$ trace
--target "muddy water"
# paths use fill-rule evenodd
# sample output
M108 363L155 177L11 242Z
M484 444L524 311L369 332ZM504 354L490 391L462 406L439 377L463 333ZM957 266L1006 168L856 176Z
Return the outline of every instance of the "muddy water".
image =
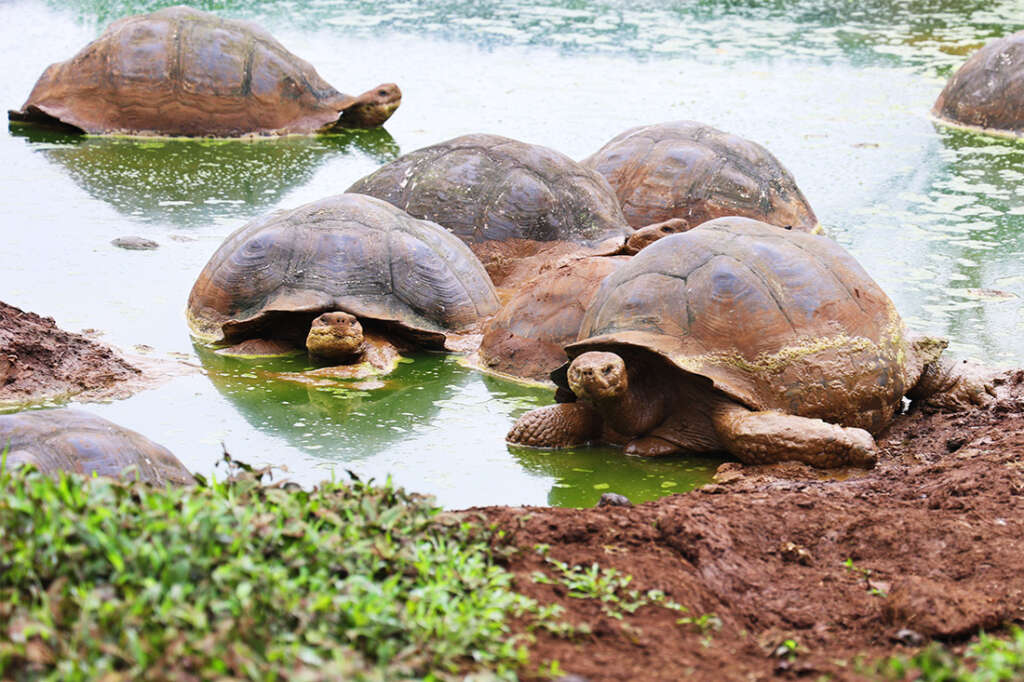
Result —
M77 139L13 128L0 136L0 300L54 317L65 329L99 329L104 340L130 350L185 359L204 371L126 400L88 408L169 446L193 469L209 473L224 447L245 460L286 465L294 478L309 484L343 468L436 495L448 507L490 503L589 505L604 491L617 491L641 501L706 482L718 461L678 459L654 463L633 460L603 448L562 455L507 449L502 436L518 413L549 401L549 393L483 377L446 358L420 355L401 367L384 388L333 387L310 389L273 376L303 366L300 360L259 363L224 360L192 348L183 317L184 300L196 275L225 235L255 216L336 193L393 156L467 132L493 132L545 145L581 159L628 126L684 118L705 122L763 143L792 171L829 232L860 259L914 327L950 337L954 352L1000 366L1024 364L1024 182L1024 144L937 128L926 114L951 69L989 38L1024 28L1024 2L692 2L372 2L220 2L194 5L261 22L340 90L357 93L388 80L401 84L404 105L383 130L332 138L242 142ZM6 68L0 98L9 107L19 107L45 65L68 57L117 17L174 3L11 0L0 5L0 55ZM128 252L112 247L110 239L135 234L161 243L155 252Z

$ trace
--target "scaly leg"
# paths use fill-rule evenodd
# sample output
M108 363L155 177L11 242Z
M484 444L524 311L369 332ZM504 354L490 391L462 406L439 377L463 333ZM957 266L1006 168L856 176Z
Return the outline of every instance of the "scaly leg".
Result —
M506 436L506 440L511 444L545 448L562 448L580 445L600 439L602 428L602 421L598 412L588 403L575 402L555 404L530 411L520 417Z
M827 468L852 465L869 468L876 462L874 438L864 429L843 427L820 420L769 411L752 411L738 404L733 403L719 406L712 415L714 427L725 449L745 464L765 464L786 461L800 461L819 468Z

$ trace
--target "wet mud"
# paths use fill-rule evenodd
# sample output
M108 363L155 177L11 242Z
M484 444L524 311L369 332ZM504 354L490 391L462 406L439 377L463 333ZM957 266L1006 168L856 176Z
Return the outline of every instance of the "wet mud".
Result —
M545 603L558 603L567 610L558 618L591 631L566 638L534 628L530 665L556 660L566 679L606 680L761 679L829 676L841 680L872 679L870 662L889 655L910 655L934 639L957 650L983 629L997 632L1007 624L1024 620L1024 406L1024 369L997 374L997 399L986 407L954 413L910 410L878 438L880 457L875 469L824 472L799 464L764 466L721 465L713 483L689 493L631 507L608 506L591 509L524 507L468 510L485 516L517 550L507 559L519 590ZM595 562L633 576L630 589L658 589L689 610L684 614L657 606L644 606L620 619L605 614L599 601L570 597L564 585L534 582L535 571L553 571L536 546L542 545L551 559L588 566ZM526 618L515 626L523 632L532 626Z
M52 319L0 302L0 406L33 403L54 399L102 400L126 397L132 393L154 385L172 376L195 370L184 363L141 357L126 359L118 351L82 335L61 330Z

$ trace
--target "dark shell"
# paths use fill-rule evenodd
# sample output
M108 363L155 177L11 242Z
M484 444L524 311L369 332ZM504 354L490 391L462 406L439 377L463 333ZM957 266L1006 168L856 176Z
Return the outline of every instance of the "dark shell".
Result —
M20 112L10 112L12 120L49 121L93 134L115 133L202 136L235 136L249 134L311 133L339 121L339 114L357 103L357 98L340 93L323 80L311 65L288 51L263 28L248 22L227 19L182 6L120 19L68 61L53 64L43 73Z
M821 231L817 219L790 172L764 147L756 143L697 122L678 121L633 128L619 134L581 164L602 174L614 188L628 222L634 229L674 218L686 219L691 227L718 217L741 216L805 232Z
M499 308L496 294L484 269L465 244L436 224L415 219L379 199L344 193L286 211L275 212L247 224L228 237L201 272L190 294L187 313L192 333L201 341L212 343L235 342L261 335L285 317L303 312L307 318L302 334L308 331L308 322L324 311L343 310L363 319L395 324L428 345L442 346L447 332L465 330Z
M415 216L439 223L470 244L493 240L525 239L542 242L565 241L593 247L608 241L618 247L631 232L614 195L604 178L554 150L494 135L476 134L460 137L407 154L352 185L347 191L376 196Z
M194 483L193 476L171 452L138 433L86 412L72 409L53 409L0 415L0 451L7 447L7 465L30 463L44 473L64 471L87 475L95 474L114 477L135 478L158 485Z
M849 254L827 237L781 230L755 220L733 217L713 220L685 233L670 236L647 247L605 280L581 323L580 341L567 347L569 358L589 350L646 349L665 357L682 370L711 379L719 390L753 409L775 409L877 432L889 421L906 390L904 326L889 298Z
M973 54L968 60L949 80L933 106L932 113L940 119L954 124L1016 135L1024 134L1024 30L1003 38L992 41Z
M488 370L517 377L546 381L551 372L567 361L564 346L576 340L584 314L603 280L630 258L624 256L612 257L592 257L577 259L543 273L526 284L485 326L479 353L481 362Z

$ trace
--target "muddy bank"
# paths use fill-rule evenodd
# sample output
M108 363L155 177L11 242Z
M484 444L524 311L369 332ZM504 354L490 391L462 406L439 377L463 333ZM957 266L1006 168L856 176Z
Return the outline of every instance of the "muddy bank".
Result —
M66 332L57 327L54 320L0 302L0 404L36 402L51 398L62 398L74 395L87 399L118 397L140 388L145 378L142 370L122 357L112 349L78 334Z
M878 439L882 454L874 471L845 470L830 478L799 464L764 467L721 466L714 485L632 508L608 507L595 509L489 508L482 511L520 551L508 560L520 590L545 602L557 602L566 608L563 621L590 626L591 634L565 638L538 630L530 657L536 663L557 658L562 672L591 680L763 679L828 674L835 679L862 679L858 659L869 661L892 654L910 654L933 638L957 647L981 629L991 630L1024 618L1024 370L998 375L998 400L988 407L954 414L913 411L901 417ZM678 622L679 613L647 605L619 619L605 615L597 601L570 598L563 586L536 583L533 572L553 570L534 546L549 544L548 557L569 563L613 567L634 577L630 588L662 590L687 609L692 619L713 612L722 623L718 631Z

